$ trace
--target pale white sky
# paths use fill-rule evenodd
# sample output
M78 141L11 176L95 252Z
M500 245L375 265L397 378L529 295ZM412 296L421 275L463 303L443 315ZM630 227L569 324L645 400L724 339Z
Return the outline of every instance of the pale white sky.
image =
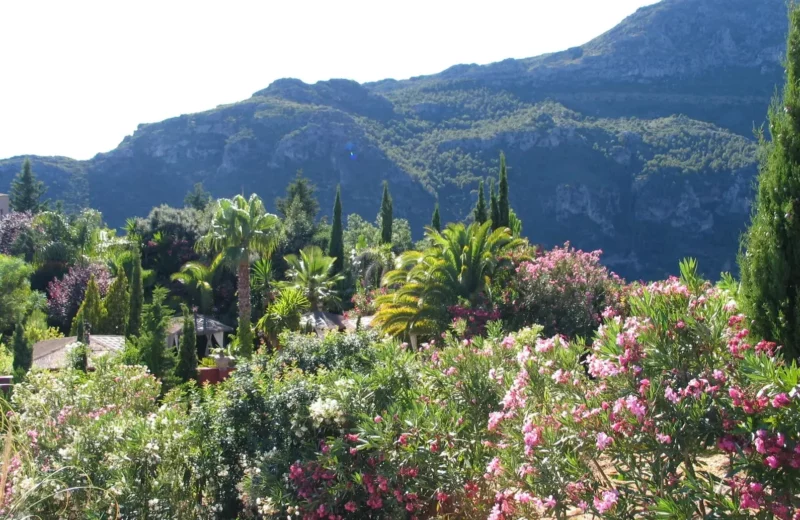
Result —
M0 68L0 158L26 154L61 155L84 159L113 148L141 122L152 122L244 99L279 78L294 77L310 82L334 78L350 78L362 82L435 73L459 63L489 63L508 58L523 58L579 45L609 29L640 7L655 0L264 0L260 1L148 0L4 0L0 2Z

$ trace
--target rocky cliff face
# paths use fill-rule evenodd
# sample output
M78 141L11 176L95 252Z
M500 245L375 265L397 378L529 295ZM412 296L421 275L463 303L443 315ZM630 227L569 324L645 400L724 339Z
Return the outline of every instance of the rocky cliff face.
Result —
M607 263L629 278L652 278L674 271L681 256L695 256L709 275L735 267L738 236L748 220L752 181L756 173L752 126L763 121L771 94L782 79L780 63L786 25L784 0L666 0L638 11L613 30L580 47L549 55L482 66L460 65L433 76L363 85L348 80L333 80L310 85L291 79L277 81L245 101L140 127L116 149L84 163L61 158L33 158L35 171L51 186L50 197L70 189L69 176L78 169L89 175L92 202L115 225L160 203L179 204L192 183L201 181L217 196L256 191L268 202L280 194L299 167L320 187L323 209L332 206L335 185L342 184L344 211L372 218L378 211L382 180L389 180L398 216L408 218L419 236L438 198L446 220L466 218L475 201L478 179L496 174L498 151L506 152L510 167L511 201L532 241L549 246L569 240L581 248L604 248ZM6 189L23 158L0 161L0 191Z

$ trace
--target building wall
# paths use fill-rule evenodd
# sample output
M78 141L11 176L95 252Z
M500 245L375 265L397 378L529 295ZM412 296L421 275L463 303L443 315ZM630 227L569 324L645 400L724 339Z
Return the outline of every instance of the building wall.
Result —
M6 194L0 194L0 217L7 215L10 211L9 200L9 196Z

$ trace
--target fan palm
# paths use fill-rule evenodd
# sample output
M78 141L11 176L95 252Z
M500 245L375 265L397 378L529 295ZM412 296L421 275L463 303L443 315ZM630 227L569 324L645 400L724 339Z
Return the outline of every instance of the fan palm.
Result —
M361 283L364 288L373 288L379 286L384 276L394 267L395 259L391 244L383 244L378 246L363 249L358 252L352 262L358 277Z
M274 303L270 305L265 314L258 322L256 328L267 334L267 339L269 344L274 347L278 347L278 334L284 330L296 330L299 328L302 315L305 311L309 310L311 306L310 302L301 289L297 288L287 288L282 290Z
M186 286L190 293L193 303L195 303L203 314L207 314L211 311L213 296L213 290L212 283L215 272L217 266L213 263L210 267L198 262L188 262L181 267L180 271L172 275L171 279L179 282Z
M245 356L249 356L252 347L250 281L250 258L257 255L270 256L276 246L280 231L280 221L277 216L266 212L263 202L255 193L247 199L240 195L230 199L221 199L217 202L207 234L198 241L198 249L219 254L220 260L236 266L237 276L239 331L240 344Z
M475 303L487 296L491 289L491 279L498 270L510 261L503 256L505 252L525 244L521 239L514 238L507 227L491 231L491 221L481 224L475 223L467 227L463 224L450 224L442 233L430 228L426 228L426 237L432 245L424 251L409 251L398 257L395 270L385 274L383 285L397 290L378 298L379 309L374 322L391 335L413 334L432 334L441 330L447 324L447 308L461 301Z
M311 246L302 249L298 255L289 255L284 258L290 268L286 273L288 280L280 284L282 288L295 288L301 290L308 300L313 309L322 310L323 304L336 304L340 301L336 285L345 278L341 274L333 273L335 258L326 256L318 246Z

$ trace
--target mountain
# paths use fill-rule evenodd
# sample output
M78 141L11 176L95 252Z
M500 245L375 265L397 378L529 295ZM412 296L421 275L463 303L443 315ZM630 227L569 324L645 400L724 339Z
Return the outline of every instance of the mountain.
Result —
M141 126L115 149L87 161L32 157L34 169L50 186L51 198L69 192L74 172L84 172L91 184L91 201L113 226L162 202L178 206L193 183L201 181L216 197L256 191L268 202L280 194L299 168L318 185L323 208L332 207L335 186L341 182L344 211L371 217L378 212L382 180L389 180L397 216L408 218L419 235L438 198L445 221L466 218L474 203L479 178L495 175L501 149L508 158L512 205L523 220L525 233L534 242L549 246L569 240L583 249L603 248L607 264L628 278L656 278L675 271L679 258L693 255L710 276L734 268L739 236L748 221L753 179L757 171L753 126L761 126L772 94L783 79L781 63L787 26L785 0L665 0L637 11L612 30L582 46L549 55L484 65L457 65L436 75L363 84L347 80L329 80L310 85L294 79L281 79L244 101ZM0 190L5 190L23 160L19 157L0 161Z

